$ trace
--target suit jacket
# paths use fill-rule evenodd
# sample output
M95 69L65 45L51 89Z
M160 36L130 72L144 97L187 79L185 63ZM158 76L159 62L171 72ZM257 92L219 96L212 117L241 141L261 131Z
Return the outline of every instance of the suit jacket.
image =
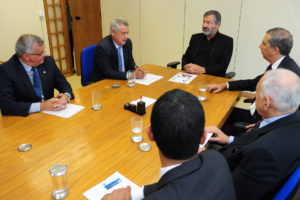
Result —
M179 199L192 200L190 199L221 200L234 200L235 197L233 185L230 173L227 164L222 155L217 152L212 150L208 150L199 154L197 157L169 171L161 177L158 183L150 185L144 187L144 193L145 199L170 199L174 200Z
M257 78L251 79L241 80L228 82L229 84L229 89L232 90L241 90L254 91L256 90L256 86L260 79L264 74L262 74L256 77ZM300 78L300 69L296 62L288 55L286 55L279 65L278 68L282 68L290 70L297 74Z
M230 37L225 35L218 32L214 38L214 43L209 53L209 60L207 66L203 66L206 70L206 74L225 77L226 71L230 62L233 50L233 39ZM197 33L199 34L195 34L191 37L189 45L185 53L182 58L182 69L186 64L191 63L199 65L203 65L202 64L201 60L199 60L198 55L199 55L198 51L204 40L207 40L205 35L202 33Z
M118 71L118 54L111 35L104 37L96 46L95 53L93 71L91 77L91 81L95 82L106 78L113 79L126 79L126 72L124 72ZM135 64L132 54L132 44L130 39L128 38L125 44L125 45L122 46L123 50L124 63L125 67L125 71L132 70L134 70Z
M300 111L297 110L296 112L288 116L273 122L255 131L243 134L239 137L235 137L234 141L220 150L226 158L231 169L237 197L237 199L247 200L264 199L272 199L287 179L300 164L300 144L299 146L300 136L299 132L300 128Z
M0 107L3 115L12 115L27 116L32 103L41 101L41 98L37 97L33 86L28 75L23 66L19 60L18 56L15 54L6 62L0 67ZM54 97L54 89L58 89L60 93L69 93L73 99L74 97L71 86L64 77L59 70L52 57L46 56L43 64L39 65L37 68L41 82L44 96L44 100L49 99Z

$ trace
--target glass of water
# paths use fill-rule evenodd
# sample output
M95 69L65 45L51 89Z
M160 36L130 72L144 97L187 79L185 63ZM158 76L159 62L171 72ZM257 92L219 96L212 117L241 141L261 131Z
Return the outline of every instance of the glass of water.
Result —
M58 164L56 165L51 167L49 171L50 174L52 178L53 187L52 198L57 199L63 199L68 195L69 191L68 187L66 174L67 170L67 166L62 164Z
M135 116L131 118L132 137L131 138L132 141L138 143L136 142L140 142L143 141L142 130L142 124L143 120L142 117L138 116Z
M128 87L135 87L136 86L135 82L136 76L135 70L129 70L128 73Z
M199 82L198 85L198 100L200 101L204 101L206 100L207 84L206 82Z
M95 110L100 110L102 108L101 97L101 90L94 90L91 92L92 98L92 109Z

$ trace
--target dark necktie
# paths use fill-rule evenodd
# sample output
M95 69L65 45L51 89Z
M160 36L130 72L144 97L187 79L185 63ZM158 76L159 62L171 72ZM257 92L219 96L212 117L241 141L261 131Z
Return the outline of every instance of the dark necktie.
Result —
M42 89L41 82L39 77L38 72L36 68L37 67L32 67L32 69L31 69L33 72L33 84L35 91L36 95L41 98L42 96Z
M260 121L256 122L255 126L251 128L248 129L247 132L258 130L260 125L262 121L263 120L258 120Z
M121 49L122 51L121 47L122 46L118 47L117 52L118 50L118 69L119 71L123 71L122 60L123 59L121 53Z
M272 70L272 64L271 64L267 67L266 71Z

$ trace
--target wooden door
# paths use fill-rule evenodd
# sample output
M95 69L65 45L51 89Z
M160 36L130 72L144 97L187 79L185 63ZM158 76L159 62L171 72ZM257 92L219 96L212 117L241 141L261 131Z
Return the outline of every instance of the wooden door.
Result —
M66 76L72 75L71 56L69 40L67 22L66 9L65 4L65 0L44 0L45 15L47 24L47 28L50 50L50 54L54 59L61 72Z
M80 58L82 50L86 47L95 44L102 39L102 24L101 13L100 0L69 0L70 9L71 11L72 23L73 39L75 56L76 70L78 75L81 74L81 69Z

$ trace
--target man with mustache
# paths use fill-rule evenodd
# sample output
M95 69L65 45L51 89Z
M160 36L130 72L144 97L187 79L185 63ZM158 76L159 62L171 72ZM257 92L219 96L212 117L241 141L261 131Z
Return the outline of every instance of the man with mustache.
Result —
M182 69L187 71L187 73L196 74L207 74L224 77L230 61L232 55L233 47L233 39L230 37L223 34L219 33L218 29L219 29L221 22L221 15L218 11L214 10L210 10L205 13L203 17L203 23L202 27L203 33L200 33L192 35L189 45L185 53L182 58Z

